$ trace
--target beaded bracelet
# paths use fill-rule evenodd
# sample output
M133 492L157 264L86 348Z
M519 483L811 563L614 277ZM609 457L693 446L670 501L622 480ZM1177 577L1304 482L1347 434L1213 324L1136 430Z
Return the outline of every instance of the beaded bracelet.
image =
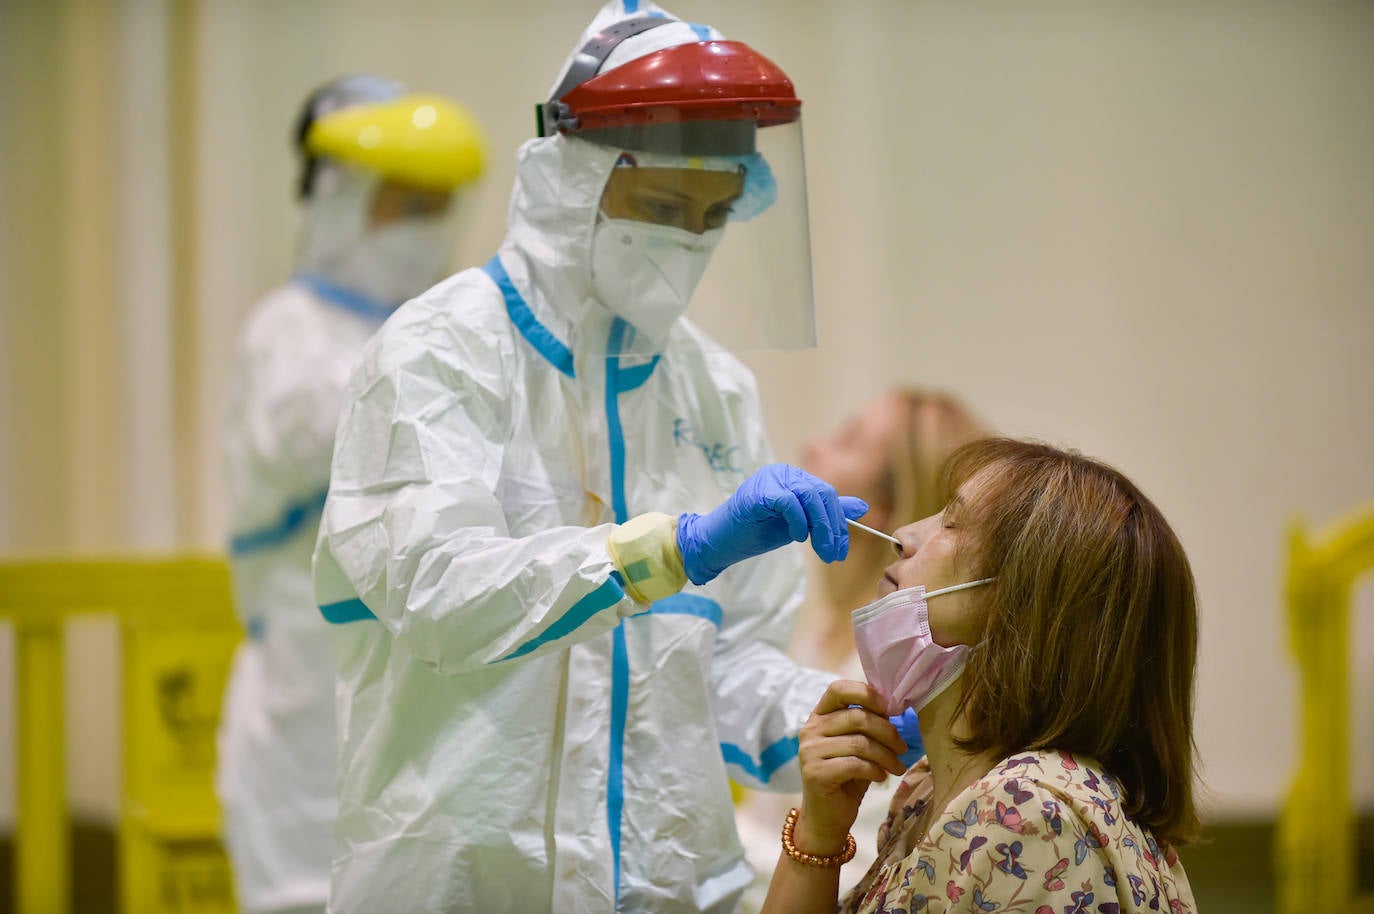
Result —
M820 856L806 853L799 850L793 841L794 829L799 817L799 809L793 806L788 813L782 831L782 845L785 853L793 860L804 865L816 867L839 867L853 859L856 852L856 843L852 833L847 833L844 850L839 853L828 856Z

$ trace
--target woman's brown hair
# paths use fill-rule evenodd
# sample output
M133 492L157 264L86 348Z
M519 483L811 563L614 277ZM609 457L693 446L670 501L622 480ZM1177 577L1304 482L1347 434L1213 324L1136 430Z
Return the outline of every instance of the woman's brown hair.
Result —
M1194 804L1193 700L1198 630L1194 579L1182 545L1158 509L1121 473L1097 461L1038 443L996 438L974 442L953 453L945 468L945 493L952 493L983 470L973 498L956 510L955 524L971 532L976 577L996 576L982 595L982 641L969 656L961 709L968 735L960 743L965 750L1007 756L1030 748L1064 750L1097 758L1123 787L1124 810L1165 842L1179 846L1195 839L1200 826Z

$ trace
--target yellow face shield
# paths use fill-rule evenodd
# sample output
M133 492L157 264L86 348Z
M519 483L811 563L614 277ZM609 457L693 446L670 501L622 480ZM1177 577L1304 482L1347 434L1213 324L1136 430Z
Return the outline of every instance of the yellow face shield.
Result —
M388 179L427 189L450 190L477 178L484 168L485 142L475 119L465 109L442 97L433 95L409 95L390 101L352 106L320 118L311 126L305 140L305 149L310 155L326 157L374 171Z

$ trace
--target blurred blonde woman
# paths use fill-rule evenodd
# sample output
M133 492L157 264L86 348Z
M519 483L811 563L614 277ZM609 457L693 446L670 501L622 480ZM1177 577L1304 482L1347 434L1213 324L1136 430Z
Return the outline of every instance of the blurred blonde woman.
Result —
M808 442L801 465L845 494L862 497L871 507L862 522L887 533L941 511L940 471L946 459L956 448L986 435L985 429L958 400L946 393L904 386L873 399L837 428ZM851 536L848 560L812 568L807 601L792 642L790 655L802 664L860 681L865 679L856 651L849 611L874 599L873 585L894 556L891 543L860 532ZM790 807L797 805L797 796L750 791L738 808L737 821L748 859L755 870L755 882L741 903L740 912L758 911L777 860L778 827ZM897 778L885 784L873 784L864 799L854 834L874 835L884 819ZM862 875L877 853L868 841L860 846L855 859L842 873L842 890Z

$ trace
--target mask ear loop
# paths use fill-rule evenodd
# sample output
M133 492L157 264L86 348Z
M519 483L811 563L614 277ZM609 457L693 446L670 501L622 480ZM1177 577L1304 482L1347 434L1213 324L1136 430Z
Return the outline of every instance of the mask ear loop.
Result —
M995 576L951 586L932 591L925 594L925 599L929 599L935 596L968 589L990 583L996 580Z
M918 713L933 700L945 691L956 681L961 677L967 668L967 661L982 644L981 639L977 645L960 645L965 648L964 661L942 682L937 685L922 701L921 705L915 709ZM924 595L924 600L928 602L931 597L964 590L990 583L996 580L994 576L932 591Z

